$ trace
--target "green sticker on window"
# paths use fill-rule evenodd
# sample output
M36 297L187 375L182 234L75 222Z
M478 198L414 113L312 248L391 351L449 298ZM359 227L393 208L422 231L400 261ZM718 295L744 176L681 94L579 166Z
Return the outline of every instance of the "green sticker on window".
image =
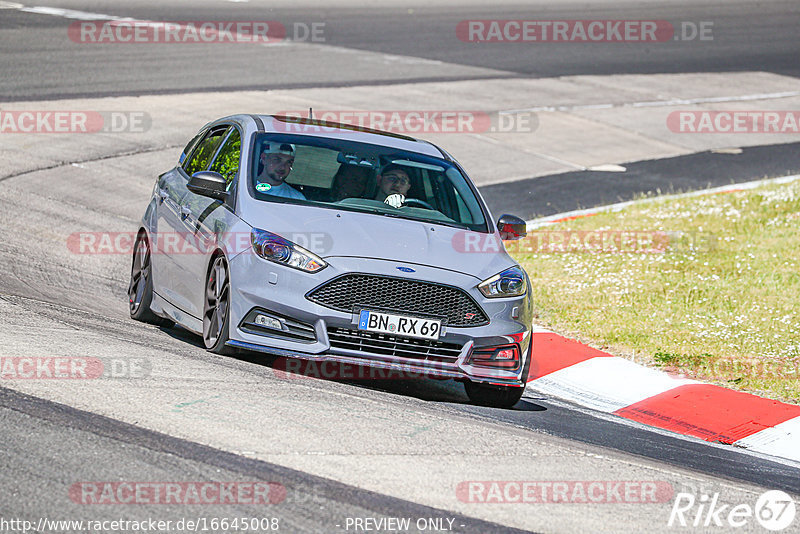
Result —
M261 192L265 192L270 190L272 186L270 184L266 183L258 183L255 187L257 191Z

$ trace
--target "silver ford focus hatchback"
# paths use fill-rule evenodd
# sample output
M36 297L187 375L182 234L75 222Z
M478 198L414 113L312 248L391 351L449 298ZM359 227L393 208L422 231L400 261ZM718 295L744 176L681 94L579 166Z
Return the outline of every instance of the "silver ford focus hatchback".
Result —
M296 359L401 371L462 381L472 402L506 408L520 400L530 368L532 315L529 277L505 251L502 240L525 237L525 221L507 214L494 221L478 191L457 162L446 152L431 143L404 136L340 124L277 116L235 115L206 124L184 149L176 167L158 177L135 241L129 290L130 312L134 319L162 325L177 324L202 336L206 349L222 355L241 348Z

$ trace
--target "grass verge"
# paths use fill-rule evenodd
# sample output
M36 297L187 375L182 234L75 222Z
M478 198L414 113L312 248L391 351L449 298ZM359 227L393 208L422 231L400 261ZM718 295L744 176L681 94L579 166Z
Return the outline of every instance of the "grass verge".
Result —
M666 200L651 200L622 209L553 225L531 232L524 241L508 243L508 248L530 275L538 323L613 353L684 375L790 402L800 402L800 180L786 184L769 184L750 190Z

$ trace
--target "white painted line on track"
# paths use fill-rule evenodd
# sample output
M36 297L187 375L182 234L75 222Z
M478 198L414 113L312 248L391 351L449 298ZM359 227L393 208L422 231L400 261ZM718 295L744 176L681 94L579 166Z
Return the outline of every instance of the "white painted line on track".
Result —
M591 166L587 170L598 172L626 172L626 167L620 165L612 164L601 164L603 165Z
M637 108L674 106L679 105L690 105L718 103L771 100L800 96L800 91L783 91L785 92L765 93L733 96L701 97L689 99L677 99L620 103L608 103L561 106L543 106L506 110L498 112L510 114L529 112L565 112L585 110L632 107Z
M295 45L293 46L324 47L324 51L352 54L360 54L368 57L373 55L384 64L413 64L437 66L443 65L444 61L393 54L377 53L366 53L362 50L352 49L344 47L318 43L308 43L299 41L281 40L273 42L261 43L261 46L269 47ZM0 1L0 9L13 9L29 13L47 15L77 20L102 20L141 23L145 24L155 22L146 20L69 9L43 6L36 6L30 7L17 3ZM250 0L227 0L231 2L246 2Z
M629 105L632 107L659 107L679 105L689 105L711 103L742 102L747 101L766 100L779 99L800 96L800 91L783 91L785 92L765 93L759 93L747 95L720 97L703 97L691 99L675 99L660 101L654 101L636 102Z
M671 195L663 195L590 208L566 212L526 221L527 227L530 230L550 225L566 219L592 215L605 212L615 212L631 206L659 201L702 196L710 194L722 193L753 189L766 184L783 184L792 182L800 179L800 174L781 177L738 183L712 188Z
M114 20L137 21L137 19L127 18L103 14L60 8L41 6L27 7L23 5L19 4L19 10L24 12L38 14L48 15L79 20Z
M523 147L521 150L526 153L564 166L571 167L577 170L588 170L585 166L570 162L557 157L534 151ZM477 133L472 133L471 136L486 142L500 146L506 146L505 142L499 140L483 134ZM521 176L518 178L527 178L527 176ZM514 181L513 178L507 181Z
M115 22L150 24L159 25L159 21L146 20L129 17L123 17L98 13L88 12L69 9L41 6L28 7L21 4L14 3L0 2L0 8L12 9L16 9L23 12L53 16L71 19L88 21L105 20ZM280 40L272 42L260 43L263 46L269 47L280 46L286 46L290 44L297 44L291 41ZM233 34L239 39L241 34L234 32ZM187 25L178 25L178 27L186 29Z

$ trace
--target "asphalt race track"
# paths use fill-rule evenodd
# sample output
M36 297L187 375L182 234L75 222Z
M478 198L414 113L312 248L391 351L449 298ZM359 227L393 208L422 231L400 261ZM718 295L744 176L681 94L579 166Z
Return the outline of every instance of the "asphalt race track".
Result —
M209 55L200 47L183 46L178 53L169 53L169 44L144 47L63 47L64 19L8 10L3 15L3 79L0 91L4 101L89 96L145 94L207 90L273 89L340 85L381 84L423 80L452 80L487 77L495 73L523 77L549 77L574 75L762 71L798 76L796 27L799 7L791 0L766 2L724 1L637 2L628 0L594 2L591 8L581 1L550 2L538 0L522 5L499 1L489 10L478 1L406 2L372 2L366 9L361 2L343 1L321 5L308 1L248 2L237 5L217 0L198 0L187 3L144 0L126 3L63 1L46 2L50 6L145 20L271 20L281 22L300 43L306 34L292 30L295 24L325 23L325 45L330 51L319 54L298 53L290 47L266 62L262 50L224 46L224 53ZM699 49L696 42L670 42L658 47L613 43L604 47L576 47L574 43L549 43L545 53L512 43L494 43L488 46L465 43L455 37L454 27L461 21L476 19L614 20L637 19L714 23L715 34L713 44ZM369 69L349 69L358 59L335 49L372 52L415 58L417 62L372 64Z
M281 361L259 353L222 357L204 351L201 340L177 328L159 328L131 321L126 300L131 257L123 253L76 253L66 245L79 232L134 232L158 174L172 168L182 147L206 121L231 113L308 109L471 109L497 116L512 109L535 114L537 127L529 131L426 135L457 157L477 182L496 216L507 211L528 218L630 199L641 193L684 191L800 172L798 134L680 135L665 128L664 114L679 109L800 109L799 6L796 1L728 1L500 2L490 8L477 1L330 3L205 0L116 2L42 0L41 4L0 3L0 110L84 110L141 112L149 119L145 130L89 134L0 133L0 358L84 357L101 359L107 372L95 380L1 380L0 393L0 530L15 531L2 521L31 520L29 531L134 532L111 521L172 521L162 532L203 531L245 530L211 524L212 519L257 518L259 532L726 532L733 528L693 524L697 507L686 513L687 526L669 525L676 496L683 491L707 502L754 505L764 491L778 489L800 497L800 466L791 462L652 429L530 393L510 411L470 406L461 386L448 380L314 380L281 372ZM713 22L714 40L644 43L468 43L457 38L455 27L466 19L649 20ZM267 46L236 44L92 44L69 41L69 24L99 15L163 21L276 20L292 31L322 23L324 38L314 42L297 39ZM651 483L671 489L653 502L571 503L482 503L468 497L465 484L484 481ZM210 503L197 501L90 504L94 488L121 484L225 483L269 487L269 502ZM101 527L52 525L51 520L101 521ZM764 531L753 518L736 532ZM408 529L388 520L409 519Z

